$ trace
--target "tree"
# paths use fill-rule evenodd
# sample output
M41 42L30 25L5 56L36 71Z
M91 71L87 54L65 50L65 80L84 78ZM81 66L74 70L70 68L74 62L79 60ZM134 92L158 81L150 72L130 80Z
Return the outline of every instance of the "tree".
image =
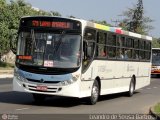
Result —
M0 15L0 57L1 59L1 55L7 51L8 41L9 36L8 38L9 29L5 26L8 26L8 22L7 24L6 19L7 21L6 17L8 13L7 12L7 4L5 0L0 0L0 12L1 10Z
M53 16L60 16L62 15L58 12L50 11L52 17Z
M71 15L67 17L71 18L77 18L75 16Z
M6 5L6 1L4 0L0 0L0 8L1 8Z
M127 11L123 12L121 16L122 16L126 17L121 21L119 26L126 30L128 30L132 32L135 32L141 34L147 35L150 30L154 28L150 25L148 24L152 22L154 20L152 20L148 17L144 16L144 11L143 4L142 0L138 0L138 3L136 5L135 4L133 8L129 8Z
M160 48L160 37L159 39L155 38L153 38L152 43L152 48Z

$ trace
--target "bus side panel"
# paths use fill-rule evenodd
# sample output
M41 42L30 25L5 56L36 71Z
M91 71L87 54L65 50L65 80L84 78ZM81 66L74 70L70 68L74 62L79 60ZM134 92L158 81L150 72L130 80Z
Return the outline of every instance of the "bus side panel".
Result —
M94 81L92 80L82 80L80 86L80 97L82 98L83 97L87 97L91 96L91 89Z
M81 85L81 91L83 91L83 97L84 95L85 97L85 93L84 91L87 91L86 96L87 94L87 96L91 94L91 88L93 84L93 82L89 82L90 81L94 81L97 77L100 79L101 85L101 95L116 93L122 92L129 91L130 82L133 76L135 76L136 80L136 88L134 89L138 89L141 88L150 84L150 72L151 70L150 65L152 65L148 62L140 62L122 61L118 61L100 60L94 60L88 69L82 76L82 80L86 80L89 83L85 82Z
M139 65L137 72L136 81L136 88L134 89L138 89L146 86L150 84L150 78L151 74L150 76L151 72L151 63L145 62L141 62Z

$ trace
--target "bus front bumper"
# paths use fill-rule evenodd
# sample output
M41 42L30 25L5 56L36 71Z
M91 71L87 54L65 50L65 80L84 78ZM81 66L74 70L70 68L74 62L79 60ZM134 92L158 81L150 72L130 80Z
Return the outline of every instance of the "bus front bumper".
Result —
M72 97L76 97L80 98L80 93L79 86L78 82L76 82L72 84L64 86L62 86L51 84L45 84L41 83L43 84L32 82L24 82L17 80L14 76L13 81L13 91L25 92L32 93L42 94L49 95L65 96Z
M160 69L158 70L152 70L151 73L152 75L156 75L160 74Z

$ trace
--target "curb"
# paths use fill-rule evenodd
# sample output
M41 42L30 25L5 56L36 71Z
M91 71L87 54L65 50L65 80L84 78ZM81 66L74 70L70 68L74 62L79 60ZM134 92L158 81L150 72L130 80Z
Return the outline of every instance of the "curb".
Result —
M0 74L8 73L9 74L14 72L14 69L7 69L9 70L5 69L0 69Z
M153 107L151 107L149 111L149 112L156 120L160 120L160 116L156 114L153 110Z
M1 76L0 74L0 79L5 78L13 78L13 74L2 74Z
M0 70L0 79L5 78L13 78L14 70L15 69L3 69L5 70L1 69Z

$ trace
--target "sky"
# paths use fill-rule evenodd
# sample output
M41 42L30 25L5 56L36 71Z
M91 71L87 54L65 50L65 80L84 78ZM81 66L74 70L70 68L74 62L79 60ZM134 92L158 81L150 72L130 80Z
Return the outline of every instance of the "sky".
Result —
M137 4L137 0L25 0L26 2L31 4L34 7L47 11L56 11L60 13L63 17L74 16L77 18L79 18L87 20L95 20L100 21L105 20L108 22L106 23L111 23L112 25L116 25L114 21L119 20L117 21L124 19L122 18L124 17L120 16L123 12L128 10L128 8L133 8L134 5ZM160 38L160 14L158 14L160 2L160 0L143 0L144 14L146 16L153 20L154 21L150 24L155 28L149 32L149 35L153 37Z

